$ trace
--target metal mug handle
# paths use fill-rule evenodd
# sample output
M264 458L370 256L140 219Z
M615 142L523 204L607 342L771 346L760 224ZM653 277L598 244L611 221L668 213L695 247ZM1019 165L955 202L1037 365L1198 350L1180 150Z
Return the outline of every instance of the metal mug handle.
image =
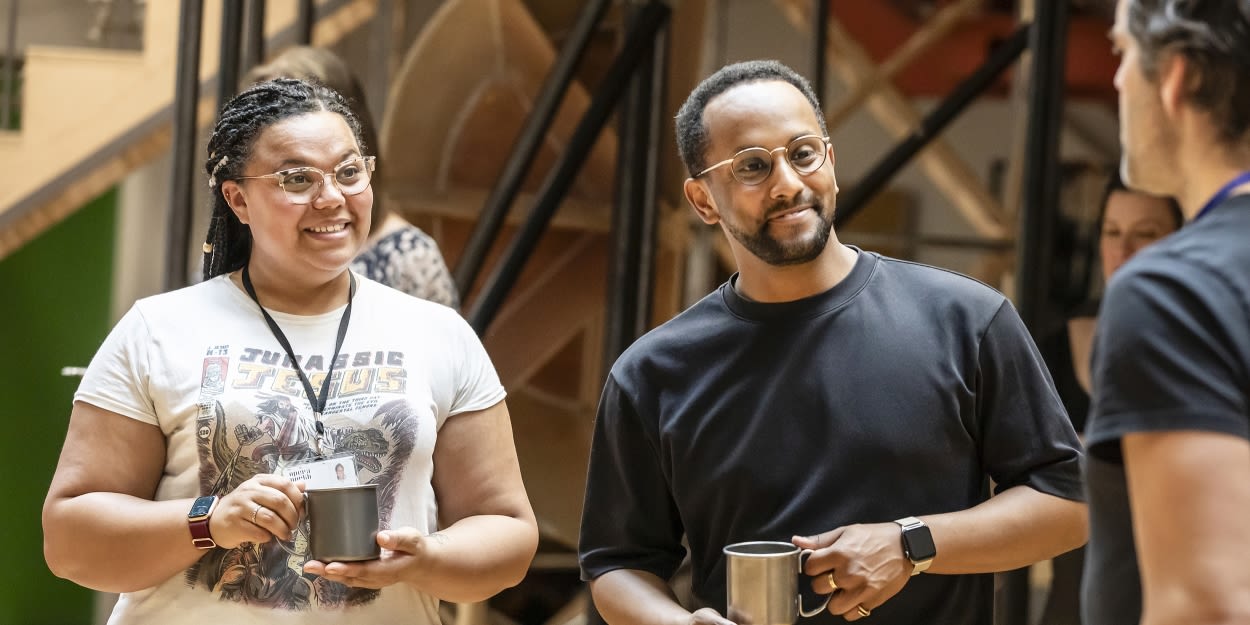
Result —
M826 609L833 595L834 591L827 594L820 595L824 598L819 606L812 610L808 610L803 607L803 593L799 592L799 613L802 617L809 618L817 615ZM807 561L813 552L811 549L804 549L800 552L799 559L799 565L797 573L800 577L804 577L803 569Z

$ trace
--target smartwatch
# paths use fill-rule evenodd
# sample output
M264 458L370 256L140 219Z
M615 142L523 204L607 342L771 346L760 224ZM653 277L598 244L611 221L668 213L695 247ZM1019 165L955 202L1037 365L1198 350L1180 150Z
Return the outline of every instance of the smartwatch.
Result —
M193 545L199 549L211 549L217 546L211 536L209 521L218 501L218 497L210 495L197 498L192 505L187 517Z
M928 569L936 555L936 549L929 527L916 517L906 517L895 521L901 528L901 537L904 554L912 563L914 567L912 575L917 575Z

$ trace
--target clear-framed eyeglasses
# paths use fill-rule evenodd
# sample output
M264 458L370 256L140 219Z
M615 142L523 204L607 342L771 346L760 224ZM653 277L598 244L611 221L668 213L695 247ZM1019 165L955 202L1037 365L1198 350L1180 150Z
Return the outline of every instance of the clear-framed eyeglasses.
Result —
M324 172L318 168L309 166L297 167L259 176L240 176L236 180L255 179L274 179L286 194L292 204L310 204L318 196L327 177L331 177L333 183L344 196L354 196L364 191L369 186L372 173L375 167L375 156L357 156L339 163L331 173Z
M778 147L770 150L762 147L751 147L740 151L731 158L712 165L692 177L696 179L722 166L729 165L732 176L743 185L753 186L763 183L770 175L773 169L775 152L784 151L785 157L796 172L802 175L808 175L820 169L826 160L829 148L829 138L816 135L805 135L796 138L787 145Z

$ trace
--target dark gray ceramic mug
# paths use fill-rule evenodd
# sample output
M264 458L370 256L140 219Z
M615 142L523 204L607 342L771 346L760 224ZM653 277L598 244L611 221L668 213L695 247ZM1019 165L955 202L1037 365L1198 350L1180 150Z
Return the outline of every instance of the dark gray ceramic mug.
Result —
M379 520L376 484L308 490L305 494L310 536L310 550L312 558L324 562L370 560L380 558L380 549L376 538L379 528Z

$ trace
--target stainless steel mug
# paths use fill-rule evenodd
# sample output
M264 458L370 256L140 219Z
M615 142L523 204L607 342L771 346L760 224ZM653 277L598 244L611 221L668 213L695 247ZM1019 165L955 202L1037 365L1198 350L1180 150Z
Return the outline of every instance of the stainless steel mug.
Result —
M376 539L379 528L379 517L377 499L377 486L373 484L309 490L305 494L310 536L310 550L312 558L323 562L372 560L380 557L380 549Z
M740 625L793 625L799 616L810 617L818 614L828 606L830 595L826 595L819 606L811 610L804 609L798 586L803 564L811 553L787 542L756 541L732 544L723 548L726 559L727 593L728 607L726 617Z

